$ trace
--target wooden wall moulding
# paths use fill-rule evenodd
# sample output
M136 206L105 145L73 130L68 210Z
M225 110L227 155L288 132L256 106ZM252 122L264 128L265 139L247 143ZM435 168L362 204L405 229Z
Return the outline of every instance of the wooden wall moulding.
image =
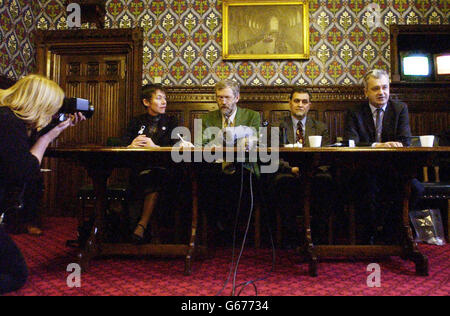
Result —
M35 32L36 58L37 72L57 82L65 92L67 97L77 97L89 99L96 109L92 118L66 131L55 142L54 146L75 145L106 145L108 138L122 133L129 121L142 108L140 99L142 82L143 60L143 34L140 28L134 29L111 29L46 31L40 30ZM82 185L89 184L90 180L83 168L66 161L57 161L45 158L43 163L44 167L53 170L45 178L47 190L44 200L45 208L49 215L63 215L73 214L77 207L75 198L78 190ZM125 173L114 172L111 182L121 182Z
M364 99L363 86L329 86L325 87L321 86L309 86L305 88L311 92L312 96L312 101L360 101ZM281 87L275 86L260 86L256 87L250 86L242 86L241 91L240 102L266 102L270 103L277 102L288 102L290 93L294 86L285 86ZM189 102L215 102L214 86L199 86L187 87L175 86L165 88L169 91L167 98L169 101L180 102L184 101Z
M140 88L142 81L143 55L143 34L142 29L138 28L132 29L107 29L85 30L57 30L53 31L39 30L34 32L34 41L36 49L36 60L37 68L36 72L53 79L58 82L60 78L58 74L59 70L58 65L60 56L93 56L107 53L113 55L126 55L123 71L120 75L127 75L127 80L129 95L126 101L127 106L131 110L130 115L134 113L136 107L140 106ZM71 75L75 75L76 72L80 71L79 66L75 60L70 66ZM90 70L92 74L96 73L92 63ZM109 64L109 70L113 71L112 60Z
M143 47L143 33L141 28L134 28L132 29L86 29L64 30L38 30L34 32L34 40L35 44L44 45L46 41L70 44L79 39L85 40L87 45L94 41L112 44L116 43L119 44L126 41L134 42L138 43L141 42Z
M413 135L421 135L430 134L439 135L450 128L450 92L449 85L429 85L425 84L414 86L394 83L391 87L391 99L398 99L408 104L410 115L410 124ZM308 86L307 89L312 92L312 103L310 115L326 123L328 127L333 142L344 134L344 120L347 109L365 101L363 86ZM199 119L210 110L217 110L217 105L215 100L214 87L195 87L167 87L168 107L168 114L176 117L180 125L191 128L195 119ZM250 108L259 112L263 121L267 120L271 126L276 126L285 116L289 115L289 95L293 87L285 86L281 87L269 86L252 87L244 86L241 90L241 99L238 106ZM76 199L74 194L83 182L84 171L77 168L73 174L61 177L64 183L47 182L45 196L47 215L60 216L66 216L73 213L66 211L76 209ZM91 138L103 140L111 136L121 136L122 130L118 128L112 129L109 126L114 117L121 117L124 126L128 121L129 117L123 117L117 112L117 108L107 108L109 114L103 123L99 121L93 125ZM61 137L62 143L67 135L76 134L79 138L88 133L86 125L92 122L86 122L79 133L65 132ZM54 174L57 169L53 161L53 165L47 165L46 168L52 169ZM142 113L146 110L139 104L137 112ZM63 170L71 170L72 165L63 165ZM73 72L77 73L79 65L74 63ZM114 86L107 91L114 94ZM56 205L56 200L63 202ZM3 80L0 76L0 85ZM72 82L73 87L78 85Z
M439 133L450 127L450 91L448 85L420 85L412 86L396 84L391 87L391 98L400 100L408 104L410 111L412 134ZM311 115L327 124L331 135L331 139L333 140L344 135L344 122L345 112L351 107L366 101L362 86L307 86L312 95ZM184 126L191 128L193 121L209 111L217 109L214 92L214 87L167 87L168 113L177 117ZM238 106L250 108L260 113L263 120L268 121L270 126L275 126L284 116L289 115L289 96L293 87L287 86L280 87L272 86L262 86L256 87L242 86L241 91L241 97ZM424 124L424 119L431 122Z
M391 78L393 82L401 82L401 75L400 52L403 51L422 51L432 54L445 51L450 51L450 41L448 40L450 35L450 25L390 25L390 38ZM416 84L414 81L409 84Z
M449 87L450 83L444 84L413 84L415 85L407 84L395 83L391 85L391 98L406 101L410 111L413 110L426 111L431 112L443 109L443 105L447 104L447 108L446 111L449 111L450 107L449 105L450 91Z

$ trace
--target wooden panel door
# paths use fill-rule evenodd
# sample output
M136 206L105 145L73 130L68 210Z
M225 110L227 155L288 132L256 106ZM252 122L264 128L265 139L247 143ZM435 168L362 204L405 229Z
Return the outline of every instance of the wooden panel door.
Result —
M130 107L126 103L126 72L125 65L126 55L96 55L92 56L63 56L61 59L61 66L60 85L64 90L67 97L78 97L90 100L91 104L96 108L93 117L79 125L64 132L59 139L60 144L74 143L77 144L88 144L105 145L108 137L117 136L122 133L127 123L124 118L131 115Z
M138 29L130 30L89 30L67 31L38 31L36 38L38 72L56 81L65 92L67 97L78 97L90 100L95 108L93 117L75 127L67 129L55 142L53 146L76 145L106 145L108 137L117 137L122 134L128 122L136 112L140 111L140 93L142 81L142 32ZM61 216L76 215L79 206L76 197L78 191L82 186L92 184L84 168L73 162L45 158L43 167L52 171L45 174L44 214L48 216ZM115 171L110 179L111 183L124 182L128 173L121 171Z

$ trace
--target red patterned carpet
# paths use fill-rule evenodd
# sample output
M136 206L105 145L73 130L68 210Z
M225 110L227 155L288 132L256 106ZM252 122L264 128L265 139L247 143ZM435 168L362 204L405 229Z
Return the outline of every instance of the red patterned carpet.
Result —
M138 258L106 258L92 260L90 271L81 275L81 288L68 288L66 280L70 273L66 271L68 265L73 261L75 250L65 247L65 240L74 238L76 223L74 219L51 218L46 220L45 235L40 237L21 235L13 237L23 252L30 269L30 277L24 288L11 295L41 295L45 296L66 295L89 296L97 295L200 296L215 296L223 286L228 274L231 258L231 249L220 249L213 258L194 262L192 276L183 276L184 259ZM368 288L366 281L368 276L367 265L373 261L328 260L319 264L319 275L316 279L308 276L306 264L296 264L298 257L290 251L277 251L275 271L271 272L272 264L272 255L271 250L246 249L239 265L236 284L264 277L268 277L256 283L258 294L263 296L350 295L450 295L450 245L442 246L419 245L421 249L430 259L430 277L415 276L413 264L394 257L380 261L381 271L381 288ZM255 295L255 288L250 285L243 290L242 295ZM232 283L230 280L222 294L230 296Z

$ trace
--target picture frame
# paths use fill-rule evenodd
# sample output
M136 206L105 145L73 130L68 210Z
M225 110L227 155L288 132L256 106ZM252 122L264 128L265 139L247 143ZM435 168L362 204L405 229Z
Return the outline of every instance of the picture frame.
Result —
M271 0L223 0L223 59L228 60L250 59L254 60L269 59L309 59L310 54L309 45L309 10L308 1L286 0L275 1Z

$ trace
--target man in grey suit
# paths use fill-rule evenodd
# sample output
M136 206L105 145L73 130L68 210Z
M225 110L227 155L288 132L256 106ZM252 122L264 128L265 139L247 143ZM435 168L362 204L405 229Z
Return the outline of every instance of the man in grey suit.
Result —
M407 104L401 102L390 100L390 86L388 73L383 70L375 69L368 72L364 79L364 93L367 98L367 102L358 105L354 108L347 111L345 122L345 139L355 141L356 146L389 147L397 147L410 146L411 136ZM396 242L399 222L398 199L400 195L401 185L395 169L389 164L376 169L366 169L356 170L351 181L353 185L353 193L358 211L357 218L360 228L361 241L365 243L389 243ZM422 186L417 180L413 178L410 206L414 207L415 202L423 190Z
M298 87L291 92L289 101L290 115L284 118L279 126L280 130L280 145L301 143L303 147L309 147L309 136L318 135L322 136L322 146L327 146L330 142L330 137L326 124L315 119L308 114L311 107L311 96L308 90ZM297 240L297 228L293 219L300 214L300 205L298 197L301 186L300 178L301 168L301 160L298 165L292 166L287 162L281 159L278 173L274 176L272 195L276 204L281 212L281 216L285 238L283 242L287 247L298 245ZM313 179L312 226L312 230L313 240L317 243L321 243L325 242L326 232L326 218L329 213L330 200L333 193L333 180L331 175L326 166L321 166L316 171ZM327 204L323 203L323 196L327 196Z
M385 147L401 147L410 145L411 135L407 105L401 102L390 100L390 91L389 76L384 70L374 69L366 74L364 81L364 91L368 101L359 105L356 108L348 110L345 121L345 138L354 140L356 145L362 146Z

